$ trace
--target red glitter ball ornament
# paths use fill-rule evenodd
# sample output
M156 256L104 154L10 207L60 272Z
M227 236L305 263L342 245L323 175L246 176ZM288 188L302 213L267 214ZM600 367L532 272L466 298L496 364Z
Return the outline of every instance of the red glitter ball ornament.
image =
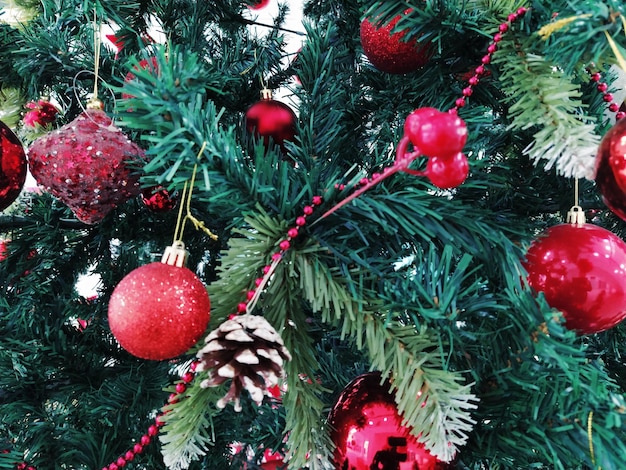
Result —
M0 121L0 211L5 209L15 201L19 195L24 185L27 172L27 161L24 149L20 141L7 125Z
M129 139L112 121L104 111L100 109L88 109L70 123L36 140L29 149L29 162L32 175L49 192L64 202L83 223L92 224L99 222L115 207L140 193L139 174L133 166L142 160L145 152Z
M293 141L296 131L296 124L297 118L293 110L287 105L272 98L271 90L265 89L261 93L261 100L251 106L245 113L245 124L248 132L253 133L258 137L262 137L267 149L271 141L280 146L284 153L284 141Z
M606 133L601 142L595 161L595 181L602 195L603 200L609 209L619 217L626 221L626 119L621 119Z
M381 373L374 372L360 375L344 388L330 412L328 420L331 431L331 438L336 447L334 457L335 469L368 470L374 469L401 468L427 470L444 469L449 467L427 451L401 422L393 396L389 393L390 385L386 380L381 386Z
M36 102L33 101L26 104L26 108L31 110L25 114L23 119L24 125L28 127L45 126L53 122L54 122L59 111L53 104L46 100L43 99Z
M370 19L364 19L360 26L360 38L364 53L372 64L380 71L395 74L403 74L416 71L425 65L432 56L432 48L430 43L419 43L417 39L405 40L406 31L391 33L402 16L398 15L387 24L383 25L371 22ZM411 9L407 9L404 14L410 13Z
M171 359L187 352L204 334L210 318L210 300L205 287L196 275L186 267L167 264L163 262L153 262L135 269L122 279L114 290L109 302L108 313L109 324L113 334L121 346L130 353L140 358L154 360Z
M537 291L543 292L547 301L550 306L563 312L567 327L583 334L596 333L613 327L626 317L626 243L610 231L592 224L576 224L566 223L551 227L530 246L524 264L528 274L528 283Z

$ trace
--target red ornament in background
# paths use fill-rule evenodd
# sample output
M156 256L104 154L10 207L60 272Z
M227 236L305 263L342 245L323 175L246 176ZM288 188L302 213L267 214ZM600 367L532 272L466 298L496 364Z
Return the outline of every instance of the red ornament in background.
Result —
M59 111L54 105L47 100L42 99L36 102L32 101L26 104L26 108L31 109L24 116L23 121L25 126L34 128L38 125L44 127L53 122L54 122Z
M158 61L156 57L152 57L149 59L144 59L140 60L139 65L140 69L149 70L152 75L158 76L159 72L159 68ZM124 79L127 83L135 80L136 76L133 72L128 72ZM130 99L134 97L133 95L126 93L122 93L122 97L125 99ZM132 68L135 70L140 70L136 65Z
M381 374L376 372L361 375L345 387L331 411L328 420L331 431L331 438L336 447L334 455L335 469L363 470L401 468L426 470L445 469L448 465L441 462L427 451L401 422L393 396L389 393L390 385L386 380L381 386Z
M296 131L296 124L297 118L293 110L287 105L272 98L272 92L265 88L261 93L261 100L251 106L245 113L245 124L247 131L263 138L264 146L268 147L271 141L280 146L285 153L284 141L293 141Z
M109 324L113 334L121 346L130 353L140 358L154 360L171 359L187 352L204 334L210 318L210 300L205 287L196 275L183 265L186 254L181 244L168 248L162 262L153 262L135 269L123 278L114 290L109 302L108 313Z
M90 225L99 222L115 207L140 193L138 169L132 165L139 163L145 152L130 140L112 121L102 109L100 104L94 104L95 108L86 110L70 123L36 140L29 149L29 162L32 175L48 191L68 205L78 219Z
M0 211L4 210L16 200L20 193L25 183L27 171L27 161L24 149L21 143L17 137L7 125L0 121Z
M362 21L360 27L360 39L365 54L369 60L378 70L394 74L403 74L416 71L425 65L432 56L432 48L430 43L420 43L416 39L404 40L407 31L392 33L396 25L403 16L399 15L386 25L372 23L369 18ZM407 9L405 15L409 14L412 9Z
M567 327L583 334L596 333L613 327L626 317L626 243L610 231L592 224L565 223L550 228L532 244L527 253L524 265L528 273L528 281L531 287L539 292L543 292L547 301L550 306L563 312Z
M177 202L176 198L165 189L160 187L155 188L147 188L142 191L142 201L151 211L159 213L162 212L167 212L171 210L175 207Z
M0 262L5 260L8 256L8 245L9 245L8 241L4 239L0 239Z
M595 163L595 181L602 195L604 201L611 211L624 220L626 220L626 118L620 120L606 133L601 142L597 155Z
M249 5L248 8L253 10L257 10L265 8L270 2L270 0L254 0L252 5Z

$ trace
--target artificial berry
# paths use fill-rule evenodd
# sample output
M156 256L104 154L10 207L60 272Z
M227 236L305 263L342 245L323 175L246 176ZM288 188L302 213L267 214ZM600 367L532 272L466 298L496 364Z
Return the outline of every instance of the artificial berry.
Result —
M180 394L184 393L186 390L186 385L182 383L178 383L175 388L177 393Z
M134 452L130 451L127 451L124 457L127 462L131 462L134 458L135 456Z
M287 233L290 238L294 238L298 236L298 228L291 228Z
M189 383L193 380L194 376L195 375L191 372L186 372L182 377L183 382L185 383Z
M237 309L238 313L244 313L247 309L247 304L242 302L240 304L239 302Z
M422 126L433 116L442 113L439 110L431 107L423 107L415 110L406 117L404 125L404 135L408 137L415 146L417 141L414 138L419 132Z
M142 445L138 443L133 446L133 451L135 455L140 454L143 450L143 445ZM148 444L149 442L149 437L148 439Z
M113 463L112 463L108 466L108 470L118 470L119 468L117 464Z
M287 251L290 247L290 243L288 240L284 240L280 242L279 246L282 251Z
M322 202L322 197L320 196L314 196L312 199L312 203L315 205L320 205Z
M312 214L314 210L313 207L309 206L305 206L303 210L303 213L306 215L310 215Z
M306 218L302 216L298 217L297 217L295 222L297 226L302 226L306 225Z
M246 296L248 301L255 297L255 291L251 290L247 292Z
M123 457L119 457L116 462L117 466L120 467L120 468L125 466L127 462L126 461Z
M143 435L141 438L141 445L145 447L145 446L149 445L151 441L150 436L146 435Z
M457 187L465 181L469 172L469 166L467 158L463 153L460 152L452 156L435 156L430 158L427 163L426 174L429 180L437 187L443 189L448 189Z
M272 258L273 261L276 262L280 261L282 257L281 253L277 252L278 253L274 253L271 258Z
M155 425L150 425L148 429L148 435L150 436L154 436L158 434L158 427Z
M439 113L433 115L421 125L417 132L408 135L414 146L423 154L429 156L439 155L440 156L451 156L460 152L463 148L467 139L467 128L463 120L456 115L449 113Z

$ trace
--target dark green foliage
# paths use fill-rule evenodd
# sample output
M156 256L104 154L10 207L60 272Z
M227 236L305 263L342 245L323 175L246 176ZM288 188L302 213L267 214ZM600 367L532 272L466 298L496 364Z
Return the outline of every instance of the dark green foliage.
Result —
M212 305L210 331L235 312L314 195L324 198L294 239L253 310L273 323L291 353L282 401L268 398L260 408L243 396L241 413L215 407L227 388L201 388L202 373L187 387L187 397L167 406L159 442L146 447L127 468L178 469L257 468L265 448L289 454L290 468L327 469L333 450L326 425L327 413L343 387L358 374L375 368L394 380L397 405L426 446L457 468L621 469L626 454L624 326L583 338L564 328L562 315L524 285L523 254L545 227L561 222L575 200L571 155L585 151L588 158L612 122L604 114L606 106L585 69L600 70L606 82L614 81L614 58L604 32L625 48L623 1L550 2L429 0L425 1L305 0L306 23L298 56L287 54L284 19L289 5L281 5L273 24L255 32L246 1L141 0L136 2L48 0L28 3L35 17L21 25L0 23L0 111L6 90L17 90L26 101L50 95L63 109L55 127L75 119L94 89L94 17L113 26L124 47L116 53L101 47L99 96L124 132L147 151L141 184L168 188L180 200L185 183L195 174L191 213L219 237L217 241L187 222L183 239L190 254L189 265L207 285ZM0 262L0 468L12 468L21 461L43 469L100 469L119 458L146 433L202 343L177 360L157 362L135 359L118 346L107 324L108 299L118 282L136 267L158 259L173 239L178 212L153 213L137 198L122 204L97 225L86 226L50 194L28 193L0 216L0 238L7 240L8 256ZM406 115L422 106L451 109L485 54L500 24L521 6L533 7L505 35L484 76L459 113L470 129L466 148L472 174L461 187L447 191L435 189L426 178L398 172L326 218L323 214L351 192L358 180L392 165ZM363 17L388 20L413 7L396 28L433 45L433 56L422 70L400 76L377 72L363 55L358 34ZM264 87L283 90L298 112L297 138L282 150L247 133L243 116ZM593 181L579 175L580 204L590 220L625 238L626 224L605 208ZM85 274L99 279L96 298L85 299L76 284ZM544 40L536 32L548 23L574 17ZM19 125L17 131L26 143L38 135ZM154 44L149 36L155 26L166 39ZM249 452L232 456L233 443L240 443ZM418 157L410 169L423 170L427 160Z

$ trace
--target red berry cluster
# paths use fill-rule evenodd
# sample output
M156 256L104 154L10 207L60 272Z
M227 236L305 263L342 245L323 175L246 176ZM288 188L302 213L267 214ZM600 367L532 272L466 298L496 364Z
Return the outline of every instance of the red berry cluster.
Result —
M603 101L610 104L608 106L609 111L614 112L617 120L619 120L626 117L626 112L622 111L619 105L613 102L614 97L608 90L608 84L602 81L602 77L599 72L595 72L590 74L591 81L597 83L596 88L599 92L603 94Z
M463 96L456 100L454 109L458 109L464 107L466 104L466 98L470 97L473 93L473 89L479 82L481 77L485 75L487 71L485 66L491 63L492 57L496 51L499 43L502 39L504 34L509 30L511 24L527 13L528 9L524 7L521 7L514 13L509 14L506 22L504 22L499 25L498 32L493 37L492 41L487 49L487 53L481 60L481 64L474 71L474 75L469 78L467 87L462 90Z

